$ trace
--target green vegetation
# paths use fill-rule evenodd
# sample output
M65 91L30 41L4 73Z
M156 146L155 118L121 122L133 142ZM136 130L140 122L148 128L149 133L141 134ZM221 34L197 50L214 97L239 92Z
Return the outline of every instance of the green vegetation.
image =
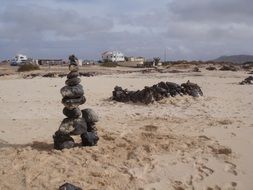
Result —
M20 72L24 72L28 71L39 70L40 68L38 65L30 64L31 63L27 64L20 65L17 71Z

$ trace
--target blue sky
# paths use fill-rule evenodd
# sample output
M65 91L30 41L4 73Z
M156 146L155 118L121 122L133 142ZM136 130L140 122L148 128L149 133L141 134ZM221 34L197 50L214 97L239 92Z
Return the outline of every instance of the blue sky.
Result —
M117 50L121 51L128 56L143 56L150 58L160 56L163 60L166 49L168 60L183 59L201 59L208 60L222 55L241 54L253 54L253 49L252 45L253 37L253 12L251 9L253 6L253 0L139 0L42 0L38 1L32 0L0 0L1 5L0 10L0 59L9 59L17 53L22 53L34 58L67 58L69 54L75 53L79 58L86 59L99 59L103 51L110 50Z

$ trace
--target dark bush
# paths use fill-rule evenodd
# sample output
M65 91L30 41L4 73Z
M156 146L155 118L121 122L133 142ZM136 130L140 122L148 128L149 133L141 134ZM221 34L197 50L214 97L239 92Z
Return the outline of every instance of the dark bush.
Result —
M34 70L38 70L41 68L37 65L31 64L22 64L24 65L20 65L17 71L20 72L30 71Z

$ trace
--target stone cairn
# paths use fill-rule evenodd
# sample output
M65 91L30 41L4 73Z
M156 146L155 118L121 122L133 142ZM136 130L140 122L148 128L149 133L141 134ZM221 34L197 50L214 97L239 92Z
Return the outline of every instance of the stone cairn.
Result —
M98 116L93 110L89 108L81 110L80 111L79 106L85 103L86 99L84 95L84 91L82 85L80 84L81 80L79 77L79 73L78 60L74 55L69 56L70 63L69 66L70 73L67 75L67 79L65 82L66 86L62 87L60 91L62 96L63 96L62 103L65 106L63 110L63 114L67 117L61 123L59 128L53 136L54 144L54 149L61 150L65 148L71 148L75 146L74 139L70 136L75 135L81 135L82 145L85 146L92 146L96 145L99 139L97 132L96 123L98 120Z
M180 85L177 84L172 82L163 82L163 81L150 87L144 87L144 89L135 91L129 91L126 89L122 89L122 87L117 86L114 88L112 99L119 102L127 102L131 101L134 103L140 103L149 104L155 102L153 101L158 101L164 98L173 97L177 95L184 96L182 95L187 95L195 97L203 96L203 93L200 87L196 84L189 81Z

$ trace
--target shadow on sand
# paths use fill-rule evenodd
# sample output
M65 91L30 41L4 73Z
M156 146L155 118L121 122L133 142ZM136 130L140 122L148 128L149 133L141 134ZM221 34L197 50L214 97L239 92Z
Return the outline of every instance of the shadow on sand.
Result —
M23 144L11 144L5 141L1 140L0 141L0 149L5 148L11 147L12 148L24 148L31 147L33 149L40 151L52 151L54 148L53 143L42 142L36 141L31 142L33 143Z

